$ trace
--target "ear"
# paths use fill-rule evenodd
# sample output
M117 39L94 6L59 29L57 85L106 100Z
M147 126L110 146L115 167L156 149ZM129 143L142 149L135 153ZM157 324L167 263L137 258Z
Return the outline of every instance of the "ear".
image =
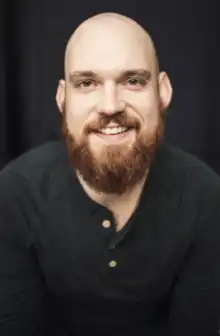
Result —
M167 73L163 72L162 71L159 75L159 95L160 99L161 107L163 110L167 109L172 99L173 90L168 76Z
M56 101L58 108L61 113L63 113L65 101L65 80L60 80L57 88L56 99Z

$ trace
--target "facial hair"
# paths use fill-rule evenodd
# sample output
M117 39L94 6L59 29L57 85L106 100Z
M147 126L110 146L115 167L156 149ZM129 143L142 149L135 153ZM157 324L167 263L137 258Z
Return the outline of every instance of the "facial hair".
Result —
M128 116L125 112L111 116L101 116L94 123L85 126L83 136L80 140L76 139L69 129L67 124L65 107L64 106L62 118L62 134L66 143L71 164L75 170L82 178L93 190L106 194L110 194L121 195L134 186L144 178L153 161L160 141L164 132L164 119L161 113L159 121L157 128L153 132L149 133L141 132L141 127L140 123L136 118ZM88 137L90 133L107 126L111 121L116 123L120 126L131 127L136 131L136 142L130 147L124 145L109 145L97 156L91 149L88 141Z

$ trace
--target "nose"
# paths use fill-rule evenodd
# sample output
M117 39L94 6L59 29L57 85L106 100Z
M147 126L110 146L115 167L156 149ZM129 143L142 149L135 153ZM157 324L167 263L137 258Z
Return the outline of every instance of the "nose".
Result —
M125 108L125 103L124 101L119 99L116 86L112 83L107 83L103 89L101 95L100 103L98 105L98 112L101 114L109 115L110 116L120 112L123 112Z

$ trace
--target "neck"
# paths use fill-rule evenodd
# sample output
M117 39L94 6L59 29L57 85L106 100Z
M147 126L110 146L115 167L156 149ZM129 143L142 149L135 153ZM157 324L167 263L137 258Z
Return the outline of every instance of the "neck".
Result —
M82 178L78 173L77 175L79 180L82 186L87 194L92 200L101 205L105 207L113 213L118 229L121 229L126 223L136 209L138 205L142 191L148 175L148 170L143 179L132 188L128 189L125 193L120 195L114 194L106 194L96 191L89 186Z

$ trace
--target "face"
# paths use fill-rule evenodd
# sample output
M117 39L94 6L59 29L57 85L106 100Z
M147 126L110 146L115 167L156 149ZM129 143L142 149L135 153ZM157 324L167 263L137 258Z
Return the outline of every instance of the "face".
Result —
M163 114L169 102L169 83L165 74L158 75L154 66L153 49L141 40L143 38L133 27L129 28L125 24L117 23L110 27L93 27L89 30L82 32L75 44L72 52L70 51L67 58L66 75L66 80L60 82L57 95L58 105L63 114L62 121L62 131L66 140L71 161L74 167L88 185L97 191L114 194L121 194L136 184L143 178L152 162L159 142L163 134L164 124Z

